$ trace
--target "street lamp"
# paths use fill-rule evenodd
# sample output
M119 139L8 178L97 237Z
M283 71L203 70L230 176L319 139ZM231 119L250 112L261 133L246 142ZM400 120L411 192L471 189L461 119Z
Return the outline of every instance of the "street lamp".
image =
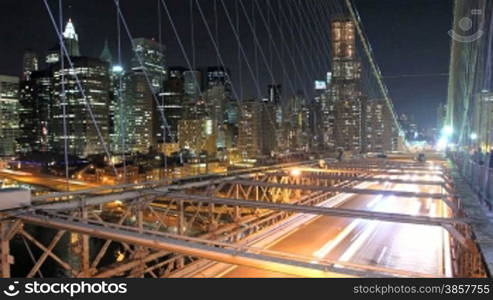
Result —
M478 139L478 135L475 133L471 133L470 138L470 139L474 141Z
M448 137L452 136L454 132L453 128L451 126L447 126L445 127L444 127L442 131L442 135Z
M301 170L297 169L293 169L293 171L292 169L290 173L291 175L292 176L297 177L301 175Z
M454 129L450 126L446 126L441 130L441 134L440 138L437 143L437 148L440 150L446 150L451 146L450 142L451 142L454 131Z

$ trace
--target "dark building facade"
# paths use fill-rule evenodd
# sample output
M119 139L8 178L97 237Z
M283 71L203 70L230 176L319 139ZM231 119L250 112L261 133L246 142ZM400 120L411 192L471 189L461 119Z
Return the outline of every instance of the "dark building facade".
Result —
M43 71L35 71L31 73L27 80L21 82L20 88L19 105L19 138L18 136L19 150L23 152L38 151L45 152L50 150L49 137L49 124L51 117L52 75L48 69Z

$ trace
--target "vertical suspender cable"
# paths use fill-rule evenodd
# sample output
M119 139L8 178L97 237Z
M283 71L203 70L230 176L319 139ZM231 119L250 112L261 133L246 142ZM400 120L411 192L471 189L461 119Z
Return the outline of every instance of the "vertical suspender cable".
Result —
M161 2L161 6L164 10L169 21L177 41L179 45L184 59L185 59L187 66L189 70L193 70L194 68L194 64L191 60L186 50L177 28L170 11L165 1L166 0L160 0ZM194 79L199 91L199 95L202 95L202 91L197 79L194 75Z
M126 32L131 44L133 50L136 46L129 28L122 11L120 7L117 4L117 0L113 0L118 10L118 14L121 19L121 23ZM148 87L151 91L154 91L151 79L144 65L143 59L141 55L137 54L136 57L139 63L142 68L144 77L145 77ZM164 114L160 113L160 116L163 122L167 128L167 131L170 132L169 124L168 123L166 118ZM151 94L155 105L158 107L160 106L160 102L157 98L156 93L152 92Z
M243 98L243 76L242 65L243 63L241 55L241 44L239 40L237 42L238 51L237 55L238 61L238 66L239 86L239 95L241 101ZM236 30L240 35L240 19L239 4L239 0L235 0L235 4L236 22Z
M195 34L194 13L194 9L193 11L194 5L194 0L190 0L190 16L191 34L191 38L192 58L192 66L193 70L190 71L194 71L196 67L196 62L195 43Z
M269 39L269 48L268 46L269 52L269 62L270 68L272 71L273 65L273 40L271 39ZM271 13L272 12L268 11L267 17L267 21L269 28L271 25ZM271 82L272 85L276 84L275 80ZM271 0L267 0L265 1L269 1Z
M123 166L123 182L127 184L127 173L126 150L126 125L124 121L123 115L125 112L123 97L122 92L123 94L123 74L118 74L118 90L117 94L119 106L120 122L120 137L121 147ZM117 20L117 29L118 59L118 63L121 68L122 66L122 49L121 42L121 26L120 19L118 15L118 10L116 14ZM117 0L117 11L119 6L119 0Z
M486 68L483 85L483 89L490 91L491 90L492 70L492 57L493 35L493 18L490 14L490 24L488 32L487 54L485 68ZM489 172L492 158L490 153L486 153L487 158L485 162L486 164L485 172L483 182L483 186L487 187L491 176ZM488 128L490 129L486 129L486 139L485 143L488 149L491 151L491 142L493 139L493 128ZM483 114L481 111L480 115L482 116ZM488 10L491 11L491 6ZM490 118L493 118L491 115ZM482 125L482 121L480 124ZM488 134L488 130L490 131Z
M68 192L70 190L69 175L69 170L68 147L68 141L67 118L67 105L65 91L65 68L64 64L65 60L63 51L64 41L63 36L61 35L59 36L60 50L60 70L61 90L60 97L62 108L63 127L64 143L64 160L65 168L66 188ZM59 28L60 32L63 32L63 11L62 0L59 0Z
M310 60L313 69L314 67L316 70L318 65L318 72L317 70L319 76L323 75L327 70L324 65L323 58L327 54L323 54L322 45L321 47L320 38L323 42L325 34L326 33L318 31L319 27L317 23L318 19L312 15L308 16L309 12L307 13L304 8L302 3L298 7L298 2L296 0L292 2L295 6L293 10L289 4L288 7L289 15L288 17L292 19L298 18L296 19L298 23L303 24L298 32L302 41L302 43L306 45L304 38L303 30L305 31L307 40L312 49L311 55L313 54L314 59ZM318 62L314 62L315 59ZM308 50L305 48L306 52ZM312 5L308 5L309 7ZM320 37L317 39L316 37Z
M292 21L297 25L291 26L291 34L294 40L295 38L296 40L295 31L298 35L298 41L301 41L302 46L305 52L304 53L298 48L300 59L302 60L303 64L307 70L310 66L312 73L312 78L308 79L318 79L318 74L322 72L321 68L323 65L321 61L317 64L314 60L320 59L320 55L315 55L316 45L311 38L311 31L308 31L306 27L308 27L303 20L308 18L306 12L304 12L304 17L302 17L298 20L295 16L291 7L291 5L289 2L286 6L288 12L282 13L288 17L286 18ZM309 57L308 61L309 65L305 63L305 59L301 59L301 57ZM296 7L295 6L295 10L301 13L300 8ZM293 26L295 29L297 30L293 30ZM310 84L311 87L311 81Z
M162 133L162 144L164 164L164 177L167 178L167 157L165 149L166 149L166 139L167 135L166 126L163 120ZM163 46L162 25L161 4L160 0L157 0L158 20L158 36L159 44ZM160 105L159 110L161 110L160 114L165 116L165 107L164 84L164 79L162 71L160 74L160 91L161 101ZM171 132L168 133L171 134Z
M200 4L197 0L194 1L197 6L198 11L203 23L204 24L209 37L212 43L216 53L220 62L220 64L223 69L226 69L223 57L222 56L219 48L214 38L214 36L207 20ZM234 85L232 85L232 88L234 96L238 99L238 95L236 91L236 89ZM226 75L227 75L229 80L231 80L228 73L226 71Z
M272 11L273 20L279 31L282 44L285 46L280 49L285 49L289 59L293 67L295 76L297 76L306 97L308 97L308 93L306 89L306 85L302 84L303 80L300 72L296 65L297 65L294 58L293 54L288 46L288 40L285 35L282 28L280 20L274 15L276 11L272 8L271 3L267 2L268 9ZM260 6L256 0L251 0L255 3L258 12L264 24L268 27L266 19L262 10ZM272 31L267 27L268 34L272 37ZM281 11L281 7L279 7L277 11ZM289 77L286 73L288 79L289 81Z
M214 0L214 12L215 30L215 39L218 46L220 47L219 36L219 22L218 18L217 3L218 0ZM217 64L219 64L219 60L218 59ZM225 69L224 71L226 71Z
M251 8L253 28L253 34L254 42L253 40L254 50L254 57L255 71L255 75L258 81L259 77L259 71L258 46L255 42L255 38L257 31L256 21L255 14L255 4L252 0L252 8ZM260 101L263 99L259 99Z
M115 176L119 175L111 159L111 153L109 152L107 144L104 138L103 138L101 130L96 120L96 117L92 109L90 101L87 97L81 81L76 72L72 75L75 79L77 87L82 95L82 98L86 100L85 102L85 106L88 112L92 122L96 130L98 137L99 141L103 147L105 155L108 157L114 172ZM58 26L55 18L48 3L48 0L44 0L43 2L48 12L51 21L54 28L59 39L63 40L63 35ZM63 42L62 45L63 52L71 69L74 69L74 64L69 54L67 49Z
M253 35L256 45L260 51L260 54L267 69L267 71L271 78L271 81L276 81L273 71L270 67L269 62L261 44L255 29L253 22L248 14L245 6L241 0L239 2L241 6L243 12L246 18L246 23L249 27ZM265 27L268 33L270 41L272 39L272 35L270 30L265 19L263 19L264 23L264 27ZM227 17L229 21L230 19L229 13L226 6L224 4L224 0L220 0L223 2L223 6ZM283 69L285 68L285 65L278 53L276 48L274 48L279 57L280 64ZM240 36L239 33L234 30L233 32L241 46ZM291 88L293 93L295 92L291 80L288 80L288 83ZM244 58L247 59L246 53Z
M367 40L364 32L361 25L359 16L352 4L351 0L345 0L346 5L355 24L356 28L369 61L375 77L383 95L383 96L392 115L394 123L399 132L400 136L404 138L404 133L398 119L396 111L392 102L389 95L388 90L385 84L382 79L381 72L373 57L373 53Z
M240 0L240 3L245 14L247 22L250 27L251 31L253 35L254 41L259 50L265 65L270 76L274 82L274 76L262 47L260 43L254 27L243 4ZM239 32L235 28L229 10L224 2L224 0L220 0L224 10L227 19L240 47L240 50L243 55L249 69L250 71L251 67L248 58L243 48ZM255 75L255 71L251 71L252 78L258 89L258 98L260 99L260 103L264 106L266 105L262 100L262 93L259 87L258 75ZM272 122L272 124L275 128L275 123L269 115L270 122Z

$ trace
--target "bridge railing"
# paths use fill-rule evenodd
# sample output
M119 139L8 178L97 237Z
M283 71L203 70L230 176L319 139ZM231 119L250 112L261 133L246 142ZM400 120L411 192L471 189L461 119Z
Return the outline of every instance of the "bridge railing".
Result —
M490 168L486 163L474 159L466 153L452 153L452 158L458 167L461 174L466 181L477 194L483 204L487 205L490 210L493 210L493 168Z

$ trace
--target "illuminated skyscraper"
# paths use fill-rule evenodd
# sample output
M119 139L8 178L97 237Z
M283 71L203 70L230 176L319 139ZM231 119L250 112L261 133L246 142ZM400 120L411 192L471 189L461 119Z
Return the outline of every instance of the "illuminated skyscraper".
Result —
M160 116L154 112L155 104L154 96L150 88L146 77L143 72L131 72L125 75L124 82L125 87L123 92L125 110L122 112L125 116L125 124L127 151L133 152L146 153L151 148L156 146L156 135L153 124L155 118ZM156 121L161 123L160 119Z
M364 139L364 152L379 152L377 153L392 151L394 150L393 140L394 134L393 120L392 115L388 106L384 100L378 100L369 100L366 104L365 112L364 129L365 134Z
M260 123L260 129L258 134L260 138L261 152L262 155L269 156L276 150L278 144L277 137L276 111L279 106L272 102L271 103L267 97L260 106Z
M52 80L51 71L36 71L31 73L28 80L22 81L20 85L19 104L19 126L20 131L18 139L19 147L21 152L38 151L49 151L49 131L48 125L50 121Z
M134 55L132 59L132 70L137 73L145 73L148 77L154 90L151 92L156 93L161 91L163 84L167 79L166 47L152 39L141 38L133 39L134 49Z
M314 134L314 142L317 147L321 149L335 149L334 130L334 103L329 94L330 90L329 79L324 85L322 81L315 81L315 96L314 101L312 104L313 109L312 114L312 131Z
M136 153L146 153L152 148L156 148L158 139L162 140L162 128L164 124L158 108L162 107L163 103L156 104L156 100L163 102L159 96L163 94L163 87L167 77L167 72L165 52L165 46L151 39L139 38L133 40L134 49L133 47L134 55L132 61L132 70L123 76L122 81L123 85L121 93L123 109L118 110L120 115L115 118L120 120L124 125L124 135L126 143L126 151ZM115 124L115 128L121 125Z
M202 78L202 73L199 71L186 71L183 73L184 81L184 87L185 95L187 96L195 99L200 95Z
M281 127L282 121L282 107L281 102L282 90L282 86L279 84L270 84L272 85L268 85L268 102L273 104L276 107L275 112L275 120L277 128Z
M307 102L305 97L300 92L295 95L288 98L286 104L283 108L283 121L280 133L282 136L280 146L283 151L299 151L310 143L307 141L306 134L309 127L308 122L308 115L306 114Z
M180 120L178 124L178 136L180 148L189 150L193 156L197 157L206 152L209 156L214 156L216 152L216 137L212 129L212 121L209 119L196 119L192 120Z
M79 39L77 34L75 30L75 27L71 19L69 19L64 30L63 35L65 43L65 45L69 54L69 56L81 56L81 54L79 48Z
M214 133L217 137L217 148L224 148L226 143L225 138L224 126L227 120L226 109L227 104L229 99L227 95L228 94L224 85L218 84L219 85L214 85L205 91L204 96L204 100L206 107L206 112L205 112L209 119L211 119Z
M81 56L79 45L79 38L75 30L75 27L71 19L69 19L64 30L63 34L64 42L68 55L72 57L76 57ZM46 64L57 64L60 60L60 47L57 43L57 45L49 50L45 60Z
M330 106L334 109L331 113L334 117L334 127L333 131L335 144L336 148L357 153L362 152L363 134L363 111L362 94L360 86L361 72L361 64L356 55L356 48L355 25L351 19L346 17L340 17L334 19L331 23L332 49L332 64L333 68L332 81L330 92L330 101L334 102Z
M33 72L38 70L38 59L35 52L30 49L27 49L24 54L23 61L23 80L28 80L30 76Z
M163 92L159 94L159 98L164 104L163 111L168 123L169 127L164 131L166 135L166 143L178 142L178 126L179 122L183 117L184 109L183 104L184 98L183 91L184 87L183 76L177 73L177 69L170 69L170 76L164 86ZM163 131L161 125L162 123L160 113L160 108L155 109L154 124L155 128L159 128L156 133L159 138L158 142L162 142L162 137Z
M244 159L256 159L265 156L270 156L277 146L276 135L274 121L275 123L275 114L274 105L267 100L251 99L242 101L241 105L239 123L238 144L238 148L241 154Z
M17 143L16 138L18 137L19 129L19 117L18 113L19 105L19 78L15 76L0 75L0 155L5 156L10 156L14 155L17 149Z
M256 99L251 99L249 100L243 100L241 104L239 123L238 148L241 154L244 159L255 159L261 154L261 139L259 134L261 129L261 102Z
M99 128L99 132L105 143L109 143L109 124L110 120L109 103L110 80L107 63L95 58L83 57L71 57L75 67L60 69L60 64L55 65L53 69L52 114L50 126L50 132L53 148L60 153L64 153L64 139L68 138L68 149L70 154L85 157L89 155L105 153L91 114ZM65 138L63 127L63 107L66 102L66 112L65 117L67 128L67 134ZM83 94L80 90L75 75L79 79L83 90ZM65 98L62 93L62 81L65 88Z
M225 96L229 99L231 99L233 95L232 94L232 90L231 73L229 69L219 66L214 67L208 67L206 70L206 89L209 89L219 85L224 87L225 92Z
M197 70L192 71L188 70L183 72L184 86L184 119L198 119L203 118L208 116L207 106L203 97L199 97L202 95L202 72Z

